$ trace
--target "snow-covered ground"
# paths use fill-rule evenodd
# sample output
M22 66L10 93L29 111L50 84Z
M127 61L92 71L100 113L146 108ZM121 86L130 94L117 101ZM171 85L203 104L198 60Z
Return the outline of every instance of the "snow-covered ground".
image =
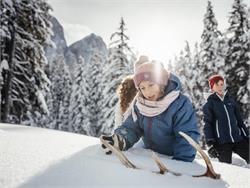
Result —
M157 167L151 158L151 152L137 146L124 153L131 161L141 168L140 170L131 169L124 167L114 155L109 156L104 154L102 150L98 139L81 135L45 129L16 125L4 124L0 124L0 188L18 187L22 188L27 187L40 187L44 188L49 187L134 187L193 187L205 188L226 187L233 187L238 188L249 187L250 183L250 170L243 160L234 155L233 161L234 165L220 163L214 160L213 163L215 171L221 174L221 180L215 180L207 177L197 178L191 177L191 175L200 174L205 171L204 162L198 155L193 163L189 163L172 160L168 156L158 155L166 166L172 170L183 173L183 176L175 176L171 174L162 175L150 172L157 171Z

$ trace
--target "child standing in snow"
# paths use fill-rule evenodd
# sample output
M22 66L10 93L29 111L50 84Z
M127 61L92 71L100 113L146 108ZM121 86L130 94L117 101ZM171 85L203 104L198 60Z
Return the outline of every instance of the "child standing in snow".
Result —
M229 95L224 89L224 78L219 75L214 75L209 78L209 84L210 88L213 92L208 98L206 103L203 108L205 125L204 130L205 135L207 144L210 148L208 152L211 157L218 157L219 161L221 162L232 163L232 151L239 155L249 163L249 144L248 140L249 138L249 134L247 129L244 123L240 113L239 108L234 100Z
M192 162L195 157L196 152L178 132L183 131L197 141L199 137L199 132L196 121L195 113L189 99L180 93L181 86L178 78L172 74L167 72L167 71L162 64L154 61L148 61L138 66L135 70L133 79L138 92L127 111L127 118L125 115L123 124L115 130L113 136L102 136L102 138L108 141L108 142L121 150L126 150L133 146L142 136L145 148L151 149L157 152L168 155L173 156L173 159ZM108 155L112 152L103 145L102 146Z

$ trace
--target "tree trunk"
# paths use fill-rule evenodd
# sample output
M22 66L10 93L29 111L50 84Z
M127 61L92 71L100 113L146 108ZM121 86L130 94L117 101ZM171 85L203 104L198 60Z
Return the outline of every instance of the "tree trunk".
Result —
M14 23L11 23L12 30L11 35L10 49L8 53L9 59L9 68L7 78L4 89L5 91L5 96L3 96L4 103L3 112L4 112L3 115L2 121L4 122L8 122L8 119L10 111L11 99L12 88L13 70L13 66L14 62L13 60L15 52L15 36L16 32L15 28Z

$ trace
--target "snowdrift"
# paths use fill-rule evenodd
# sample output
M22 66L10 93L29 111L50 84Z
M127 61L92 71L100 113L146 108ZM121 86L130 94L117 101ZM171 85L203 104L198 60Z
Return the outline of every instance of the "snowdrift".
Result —
M0 188L18 187L22 188L31 187L134 187L193 187L212 188L219 187L249 187L250 183L250 169L239 166L226 164L213 161L214 170L221 174L221 180L215 180L207 177L197 178L191 176L200 174L205 171L205 163L198 155L193 163L184 162L172 160L170 157L158 154L162 162L170 169L183 174L182 176L175 176L171 174L162 175L151 172L159 170L151 157L151 152L140 147L140 144L125 152L127 157L142 169L131 169L124 167L114 155L105 155L101 148L99 139L81 135L52 130L24 126L20 125L0 124ZM238 158L233 160L244 166L244 162Z

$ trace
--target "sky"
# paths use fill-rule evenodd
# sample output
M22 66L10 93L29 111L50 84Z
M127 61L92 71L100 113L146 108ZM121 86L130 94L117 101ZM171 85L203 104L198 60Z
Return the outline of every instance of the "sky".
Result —
M136 188L145 188L149 187L166 188L170 187L179 188L183 187L188 188L248 188L250 181L249 165L235 154L233 156L233 165L217 162L219 161L213 158L212 163L215 172L221 174L221 179L216 180L206 177L195 178L191 175L199 175L204 173L206 169L204 162L198 155L192 163L180 161L172 160L170 156L157 154L161 161L168 169L183 174L180 176L175 176L169 172L162 175L153 172L159 171L151 156L153 151L144 149L138 144L124 153L130 161L141 169L133 169L124 167L115 155L106 155L100 145L100 139L83 135L28 126L0 123L0 146L1 150L0 157L0 187L4 188L19 187L17 188L46 187L64 187L74 188L78 187L111 188L127 187Z
M121 17L123 17L127 28L126 33L130 39L128 43L138 55L144 54L149 56L151 59L155 59L163 61L167 61L173 58L176 53L178 55L185 45L185 41L188 41L192 49L196 41L200 41L203 28L203 18L206 11L207 4L207 0L69 0L47 0L53 9L52 13L59 21L63 25L65 32L65 37L68 45L83 38L89 34L94 33L102 37L107 46L110 42L110 35L118 30ZM223 32L228 26L228 17L232 6L233 0L211 0L214 9L215 15L219 25L218 28ZM243 0L244 3L250 4L247 0Z

